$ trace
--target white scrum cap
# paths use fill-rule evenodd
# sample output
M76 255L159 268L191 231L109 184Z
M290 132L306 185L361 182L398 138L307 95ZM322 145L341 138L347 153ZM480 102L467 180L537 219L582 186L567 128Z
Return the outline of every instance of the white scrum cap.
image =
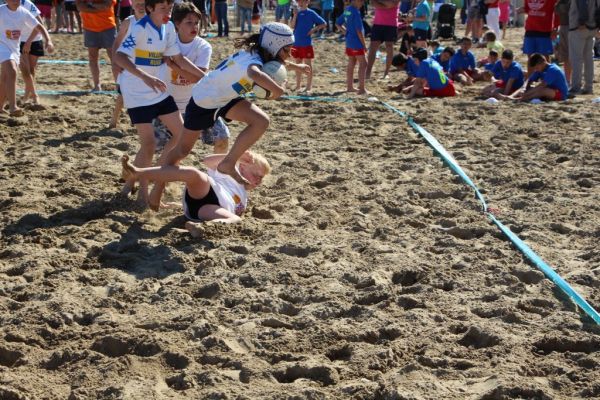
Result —
M284 47L289 45L293 45L294 41L294 37L292 29L287 25L282 23L272 22L262 26L260 34L260 46L264 48L274 57L276 57L279 51Z

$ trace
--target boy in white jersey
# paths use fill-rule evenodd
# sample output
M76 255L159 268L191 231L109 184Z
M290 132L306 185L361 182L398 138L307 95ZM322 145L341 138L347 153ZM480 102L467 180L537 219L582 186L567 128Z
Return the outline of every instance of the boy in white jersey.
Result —
M241 96L252 91L255 83L271 93L269 99L278 99L283 93L285 89L262 71L263 63L275 60L285 64L288 68L300 73L309 73L311 68L304 64L296 64L286 61L289 57L294 38L292 30L285 24L273 22L263 26L260 33L239 40L236 45L240 50L219 64L194 86L191 99L186 109L183 133L177 147L166 156L165 163L169 165L176 164L188 155L203 130L212 127L219 116L227 120L235 120L246 124L226 156L222 159L217 168L219 172L229 175L242 184L247 182L235 169L237 161L264 133L269 125L269 117L255 104ZM156 183L149 197L149 206L155 210L159 208L164 185Z
M177 30L178 38L177 42L183 56L205 73L208 71L213 47L205 40L198 36L201 14L194 4L189 2L174 5L173 14L173 21ZM171 76L167 83L169 93L173 96L181 113L185 115L185 109L191 98L193 87L201 78L200 74L187 72L175 63L168 60L167 64L171 69ZM214 154L226 153L228 149L229 130L221 117L217 119L214 126L205 130L202 135L203 143L214 145Z
M148 14L138 21L132 28L130 33L121 44L114 61L125 70L119 75L119 82L125 105L132 123L136 126L140 140L141 147L134 161L137 166L146 167L151 166L155 148L154 132L151 121L158 117L174 135L167 143L159 161L160 162L164 154L174 147L178 140L182 130L182 119L174 99L166 91L165 81L168 76L168 69L163 57L172 57L177 64L189 70L195 70L194 66L182 56L177 45L175 29L170 20L172 0L146 0L146 10ZM143 204L147 204L147 181L141 179L138 201ZM133 181L127 181L124 188L125 194L133 189Z
M44 55L44 48L47 47L49 53L53 52L53 44L49 36L46 39L47 46L44 45L42 33L38 33L31 44L30 53L24 54L22 50L26 41L30 34L30 30L23 30L21 37L21 41L20 46L21 56L19 65L25 86L25 92L22 100L25 102L31 100L33 104L37 104L39 100L35 87L35 71L37 66L38 58ZM21 6L29 11L38 21L43 26L40 10L29 0L20 0Z
M163 183L178 181L185 182L185 189L183 199L184 216L191 221L186 222L186 227L195 237L199 227L195 221L212 221L226 223L238 222L247 205L248 198L246 189L252 189L261 184L263 179L271 170L271 166L263 156L247 150L240 158L236 168L239 172L249 183L247 188L235 181L231 176L222 174L215 169L225 156L224 154L216 154L205 157L203 161L208 170L207 174L193 167L177 166L168 166L144 168L137 168L128 162L128 156L124 155L122 159L123 176L133 180L145 179Z
M48 51L52 51L53 47L47 31L26 8L20 6L20 0L7 0L6 4L0 6L0 113L4 113L4 104L7 99L9 107L9 114L13 116L20 116L24 113L16 104L16 89L17 67L20 61L20 56L19 49L21 36L29 32L22 49L22 54L30 54L32 43L38 33L42 33L46 40Z
M120 22L119 30L113 44L112 50L113 60L119 48L124 39L130 34L132 28L138 20L142 19L146 15L145 4L145 0L132 0L132 7L134 14L129 16ZM112 117L108 128L117 128L123 106L123 98L117 83L117 90L119 93L116 99ZM112 71L115 81L118 82L118 78L123 69L116 63L112 63Z

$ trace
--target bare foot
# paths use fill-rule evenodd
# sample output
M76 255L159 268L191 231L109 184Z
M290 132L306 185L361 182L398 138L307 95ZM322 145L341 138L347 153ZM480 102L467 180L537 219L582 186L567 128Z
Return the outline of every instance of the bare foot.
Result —
M121 157L122 169L121 178L126 181L130 181L135 182L136 179L137 169L129 160L129 159L128 155L124 155Z
M251 184L244 178L239 174L235 167L235 164L232 165L224 163L224 161L222 161L218 164L217 169L217 171L223 174L229 175L230 176L239 183L246 186Z
M161 203L161 198L165 187L164 183L155 183L155 184L147 198L148 206L154 211L159 211Z
M109 129L113 129L117 127L117 121L113 120L112 118L111 121L109 123L108 127Z
M196 222L188 221L185 223L185 227L190 233L194 238L199 238L203 236L204 235L204 231L202 225L202 223Z
M19 108L15 108L15 109L9 111L9 115L12 117L20 117L24 115L24 111L23 110Z

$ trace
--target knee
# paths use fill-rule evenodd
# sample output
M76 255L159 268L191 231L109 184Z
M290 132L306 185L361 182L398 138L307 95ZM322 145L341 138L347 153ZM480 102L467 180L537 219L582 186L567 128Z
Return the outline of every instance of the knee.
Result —
M257 128L259 128L265 132L268 128L270 124L270 120L269 116L265 114L261 114L253 121L252 125Z

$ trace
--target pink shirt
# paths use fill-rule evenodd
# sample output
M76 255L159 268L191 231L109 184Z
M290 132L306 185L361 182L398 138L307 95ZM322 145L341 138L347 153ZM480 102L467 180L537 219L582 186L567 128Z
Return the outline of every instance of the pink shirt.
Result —
M397 26L398 22L398 17L399 5L394 6L396 7L390 8L375 8L375 14L373 22L374 25Z

